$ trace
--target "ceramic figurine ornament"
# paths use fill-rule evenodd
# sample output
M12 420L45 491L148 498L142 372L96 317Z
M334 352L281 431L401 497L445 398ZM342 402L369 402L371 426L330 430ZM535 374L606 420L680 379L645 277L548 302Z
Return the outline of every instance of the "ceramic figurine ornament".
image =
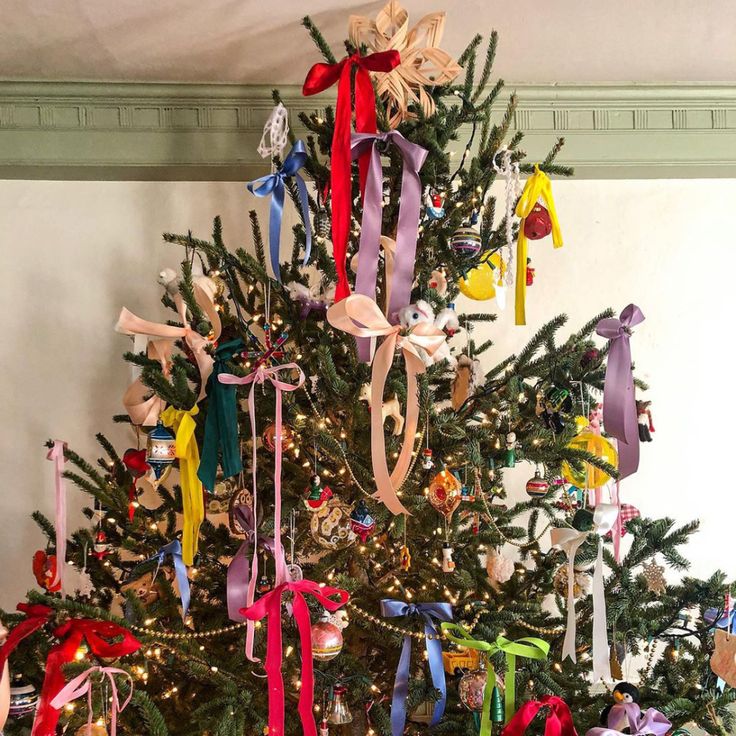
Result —
M445 216L444 201L441 195L436 190L430 189L425 196L425 211L429 220L437 220L441 219Z
M436 328L441 330L451 337L460 329L459 321L453 303L441 310L436 316L430 304L422 299L399 310L398 315L399 322L404 329L410 330L418 324L423 323L433 324ZM457 361L451 353L449 345L445 342L430 356L417 348L422 354L422 358L427 366L447 360L450 366L454 367Z
M506 436L506 444L505 463L506 467L511 468L515 467L516 459L517 440L514 432L509 432Z
M385 424L386 418L391 418L393 422L393 426L392 435L399 436L402 434L404 426L404 419L398 397L395 393L393 398L383 402L381 408L382 419ZM367 402L370 411L372 411L371 398L371 388L370 384L363 384L358 400Z
M623 708L616 707L625 704L639 704L640 697L640 693L637 687L627 682L620 682L614 688L612 692L614 703L610 704L604 708L600 715L600 725L622 732L627 726L628 722L626 714ZM613 715L613 722L609 722L609 716Z
M440 297L442 297L446 294L448 286L446 275L444 271L435 269L432 272L429 280L427 284L428 288L435 290Z
M430 470L434 467L433 454L432 449L427 447L423 449L422 454L422 458L421 465L424 470Z
M315 473L310 478L307 498L304 499L304 504L308 511L316 512L323 508L328 501L334 495L328 486L322 487L322 482L320 476Z
M651 433L655 432L652 419L651 411L649 407L651 406L651 401L636 400L639 438L641 442L651 442L652 438Z
M442 548L442 568L443 572L447 573L454 572L455 568L455 563L452 558L453 549L449 542L444 542Z

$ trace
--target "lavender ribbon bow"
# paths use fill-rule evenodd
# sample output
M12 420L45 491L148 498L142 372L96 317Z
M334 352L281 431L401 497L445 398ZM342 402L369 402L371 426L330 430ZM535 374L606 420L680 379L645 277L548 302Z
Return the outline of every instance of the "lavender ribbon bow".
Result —
M386 315L390 322L395 323L398 310L410 303L414 269L422 190L419 172L428 154L428 150L406 140L397 130L384 133L354 133L351 137L351 151L353 161L370 152L369 162L363 197L363 210L355 291L375 300L382 218L382 198L383 175L381 161L381 149L385 143L393 143L398 149L404 161L396 239L396 248L389 302ZM357 338L359 360L365 362L371 362L371 338Z
M637 471L639 462L639 443L633 372L632 374L630 339L633 327L644 321L645 317L637 305L630 304L621 313L619 318L609 318L600 320L596 328L596 333L609 340L610 344L604 387L603 418L606 431L618 440L619 470L619 480L631 475Z
M638 705L634 703L622 703L614 706L609 713L607 727L596 727L587 731L586 736L621 736L621 730L616 730L617 727L630 729L631 736L665 736L673 724L658 710L650 708L642 714Z
M421 616L424 620L426 648L432 681L435 688L440 691L440 698L435 705L430 725L436 725L444 713L446 701L446 685L444 668L442 658L442 648L435 620L448 622L452 620L452 608L450 604L441 602L412 604L392 599L382 599L381 604L381 613L383 617ZM406 719L406 702L408 694L409 672L411 656L411 638L407 633L404 637L394 685L391 712L392 736L403 736Z
M281 580L291 583L291 578L284 560L284 555L275 555L276 545L274 538L256 534L256 525L252 508L244 505L238 505L234 510L234 515L241 527L246 530L246 538L234 556L227 570L227 602L229 619L239 622L248 620L240 611L253 603L249 598L249 592L251 581L256 582L257 574L257 550L262 549L268 551L282 567L281 574L276 576ZM257 540L253 558L249 560L249 550L255 539Z

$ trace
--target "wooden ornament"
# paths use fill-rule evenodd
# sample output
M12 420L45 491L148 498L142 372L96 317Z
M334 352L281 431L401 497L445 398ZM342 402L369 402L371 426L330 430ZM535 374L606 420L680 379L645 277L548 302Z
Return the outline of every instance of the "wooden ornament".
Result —
M710 661L712 671L728 685L731 687L736 687L736 636L722 629L717 629L714 634L715 648Z

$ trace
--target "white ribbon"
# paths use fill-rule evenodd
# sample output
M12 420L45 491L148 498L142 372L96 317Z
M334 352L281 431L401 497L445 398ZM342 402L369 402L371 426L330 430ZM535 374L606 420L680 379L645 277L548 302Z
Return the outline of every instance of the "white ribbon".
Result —
M262 137L257 149L258 153L264 158L276 156L281 157L282 153L288 142L288 133L289 129L288 116L288 111L282 103L278 103L273 109L264 126Z
M604 581L603 576L603 539L614 527L618 514L618 505L601 503L597 505L594 512L593 527L591 531L579 531L568 528L552 528L551 533L552 546L561 548L568 556L568 597L567 628L563 648L563 659L568 657L576 663L575 639L576 635L576 619L574 595L574 561L578 550L591 533L598 536L598 552L594 571L592 592L593 600L593 673L594 681L611 678Z

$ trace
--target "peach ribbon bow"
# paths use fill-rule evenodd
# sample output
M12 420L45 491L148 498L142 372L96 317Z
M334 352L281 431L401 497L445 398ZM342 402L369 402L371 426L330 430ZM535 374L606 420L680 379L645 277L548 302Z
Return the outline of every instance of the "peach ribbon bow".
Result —
M124 307L121 311L115 331L130 335L146 335L167 339L154 341L149 344L149 357L159 359L166 374L173 341L177 339L184 339L193 354L199 370L201 382L197 403L204 397L208 380L213 368L213 358L205 348L216 342L221 332L221 322L212 300L202 288L194 283L193 290L196 302L212 326L212 334L207 337L200 335L188 322L186 305L180 294L174 298L183 327L147 321L137 316ZM163 408L162 402L153 400L144 401L145 389L139 378L126 391L124 402L132 421L137 424L156 424L152 420L154 412L158 414Z
M395 515L409 513L397 496L397 491L405 480L411 464L414 441L418 425L419 409L417 390L417 375L426 372L421 350L431 356L445 341L445 334L431 324L421 323L404 335L400 326L390 324L376 303L366 295L354 294L330 306L327 312L327 319L332 326L353 336L370 338L385 336L373 359L371 386L371 406L378 407L382 406L385 383L397 348L403 354L407 380L407 401L403 445L394 469L389 473L386 455L382 413L375 409L371 414L371 449L373 470L377 490L374 497L383 503Z

